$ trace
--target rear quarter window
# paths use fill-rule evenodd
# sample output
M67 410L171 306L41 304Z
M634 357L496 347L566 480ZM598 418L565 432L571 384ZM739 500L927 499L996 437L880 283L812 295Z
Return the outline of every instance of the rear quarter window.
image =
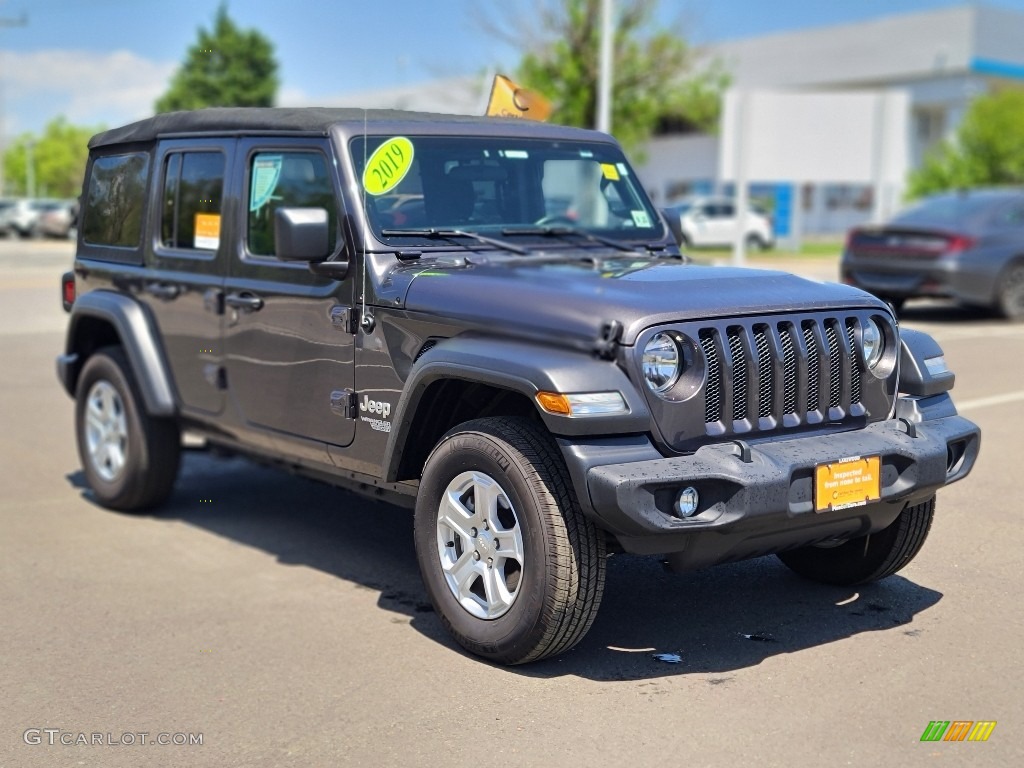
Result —
M96 157L92 163L85 196L85 208L82 226L82 239L84 244L106 248L139 250L143 226L143 219L150 167L150 156L145 151ZM123 260L126 256L109 255L116 260ZM94 253L98 257L102 257L100 253Z

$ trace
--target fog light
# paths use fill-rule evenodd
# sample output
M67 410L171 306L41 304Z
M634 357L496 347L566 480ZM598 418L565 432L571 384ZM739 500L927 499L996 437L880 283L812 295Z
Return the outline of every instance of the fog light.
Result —
M699 501L699 495L697 490L693 487L687 487L682 490L678 494L675 506L676 512L682 517L687 518L693 516L698 511Z

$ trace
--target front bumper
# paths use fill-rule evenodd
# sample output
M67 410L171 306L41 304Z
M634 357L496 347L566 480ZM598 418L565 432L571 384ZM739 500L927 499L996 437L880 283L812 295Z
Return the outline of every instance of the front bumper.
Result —
M969 474L980 447L980 432L973 423L957 415L946 393L906 404L897 412L907 417L876 423L855 431L750 442L748 456L737 442L706 445L690 455L655 459L639 442L609 450L607 445L561 444L583 508L630 553L675 553L674 563L682 567L698 567L747 558L827 540L860 536L887 527L907 504L926 500L939 488ZM863 506L836 511L814 512L814 467L846 457L880 455L881 459L881 500ZM701 501L698 513L684 520L672 512L677 492L690 485L698 489ZM627 460L603 463L618 454Z

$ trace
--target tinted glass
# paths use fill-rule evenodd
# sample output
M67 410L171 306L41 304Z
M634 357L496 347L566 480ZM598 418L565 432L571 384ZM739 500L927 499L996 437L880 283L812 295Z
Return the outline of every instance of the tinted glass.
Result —
M85 215L83 225L83 237L86 242L99 245L135 247L140 244L143 206L148 178L149 155L144 153L97 157L93 163L88 186Z
M170 154L165 163L164 192L162 204L161 241L164 246L172 248L203 250L215 250L219 247L224 166L224 156L218 152L187 152Z
M276 209L283 207L311 207L327 209L329 226L329 247L332 252L336 246L338 209L325 156L318 152L298 152L276 151L260 153L253 156L249 171L249 209L247 242L250 253L263 256L274 256L274 220Z
M474 137L447 138L433 137L354 138L350 148L359 178L363 180L368 218L378 237L385 241L398 236L403 246L422 236L399 234L395 230L460 229L500 236L510 230L552 226L573 226L618 239L661 237L661 222L619 149L613 145L568 141ZM396 147L391 160L380 160L387 147ZM371 174L364 178L363 167L369 167Z

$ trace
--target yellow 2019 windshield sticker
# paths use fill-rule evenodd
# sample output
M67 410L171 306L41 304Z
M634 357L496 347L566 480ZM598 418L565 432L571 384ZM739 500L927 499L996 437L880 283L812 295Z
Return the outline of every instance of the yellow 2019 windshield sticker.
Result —
M369 158L363 174L363 185L368 195L378 196L389 192L401 182L411 168L414 154L413 143L406 137L395 137L387 140L377 148Z

